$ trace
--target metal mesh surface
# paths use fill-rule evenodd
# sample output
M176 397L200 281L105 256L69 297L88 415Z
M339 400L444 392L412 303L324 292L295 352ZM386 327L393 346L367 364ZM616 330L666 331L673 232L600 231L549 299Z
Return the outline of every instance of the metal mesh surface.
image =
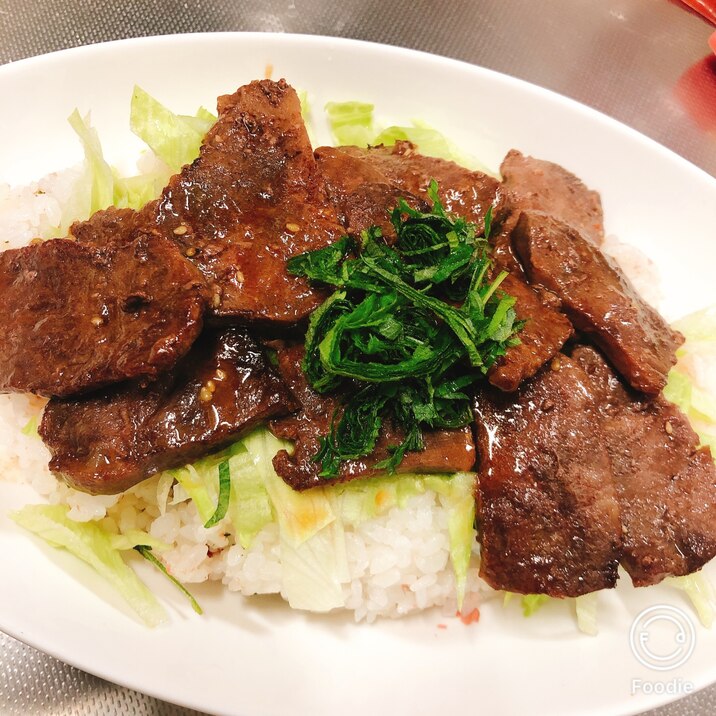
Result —
M339 3L325 0L203 0L199 2L170 0L130 0L105 3L88 0L0 0L0 63L79 45L136 36L209 31L268 31L319 34L356 38L420 49L486 66L527 80L572 97L629 124L716 175L716 141L698 121L699 83L684 83L683 75L698 65L697 79L716 82L716 65L706 60L710 26L672 1L657 0L455 0L446 3L429 0L370 0ZM0 634L0 715L5 716L84 714L188 715L194 713L97 679ZM711 688L651 713L655 716L693 716L716 713L716 688Z

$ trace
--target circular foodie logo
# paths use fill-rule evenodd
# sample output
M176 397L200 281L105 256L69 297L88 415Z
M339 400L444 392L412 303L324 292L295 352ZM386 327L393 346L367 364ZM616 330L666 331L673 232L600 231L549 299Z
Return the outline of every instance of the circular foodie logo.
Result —
M632 652L640 663L652 670L666 671L678 668L688 661L695 648L696 634L692 620L683 610L670 605L656 605L643 610L635 619L630 630L630 644Z

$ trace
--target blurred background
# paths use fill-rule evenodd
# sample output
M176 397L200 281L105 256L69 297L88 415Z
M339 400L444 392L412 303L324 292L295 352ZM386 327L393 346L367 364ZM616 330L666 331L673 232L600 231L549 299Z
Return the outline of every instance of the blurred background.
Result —
M145 35L221 31L260 31L332 35L403 46L463 60L527 80L583 102L639 130L716 176L716 58L708 43L716 28L716 0L688 0L693 10L678 0L453 0L356 0L345 2L318 0L128 0L109 3L81 0L0 0L0 64L80 45ZM0 715L51 714L188 714L192 713L91 677L0 634ZM698 716L716 713L716 686L652 713L659 716Z
M709 50L708 39L716 27L678 0L452 0L440 3L429 0L352 0L341 2L319 0L131 0L109 3L86 0L0 0L0 63L70 47L128 37L176 33L222 31L262 31L330 35L403 46L452 57L498 70L565 94L630 124L716 176L716 57ZM716 20L716 0L689 0L689 4Z

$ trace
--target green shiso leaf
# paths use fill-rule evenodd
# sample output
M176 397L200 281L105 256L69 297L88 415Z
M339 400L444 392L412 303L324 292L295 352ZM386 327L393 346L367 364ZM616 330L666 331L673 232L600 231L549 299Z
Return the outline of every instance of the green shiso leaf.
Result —
M219 481L219 494L216 508L214 512L204 525L205 528L210 528L219 522L225 517L229 504L231 488L231 473L228 459L224 460L218 465Z
M472 420L467 388L482 378L497 358L518 341L513 299L499 288L505 273L488 280L491 267L487 237L491 229L490 212L481 231L475 224L447 214L440 200L434 180L427 191L433 207L425 213L414 209L401 200L390 216L398 240L388 247L376 226L362 233L360 247L346 237L325 248L299 255L288 262L290 272L338 289L310 316L303 369L312 387L320 393L340 389L346 397L316 455L322 477L335 478L343 462L371 454L384 423L389 421L403 430L402 440L390 448L390 456L373 467L394 473L407 452L423 449L423 430L466 426Z
M201 616L204 612L194 597L185 586L169 573L165 566L152 552L152 547L147 545L137 545L134 548L138 553L154 566L181 592L186 596L195 612Z

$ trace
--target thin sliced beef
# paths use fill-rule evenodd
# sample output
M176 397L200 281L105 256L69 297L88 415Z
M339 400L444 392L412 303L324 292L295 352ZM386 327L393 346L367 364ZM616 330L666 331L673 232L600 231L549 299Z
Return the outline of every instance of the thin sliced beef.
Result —
M281 450L274 458L273 463L277 473L294 489L301 490L327 484L331 481L319 476L320 466L312 460L320 446L320 438L328 434L334 412L341 404L336 396L319 395L309 386L301 367L304 350L302 345L278 348L279 373L290 388L301 407L297 414L270 422L270 429L277 437L294 441L295 447L293 454ZM466 471L473 468L475 455L470 428L434 431L424 434L425 450L418 452L407 452L397 472L440 473ZM364 459L347 461L342 464L339 477L332 481L344 482L355 478L372 476L381 473L372 466L389 456L388 447L401 443L403 435L400 431L388 426L383 429L375 451Z
M612 472L588 375L566 356L560 356L516 393L507 394L486 386L478 390L475 400L478 459L477 521L482 544L480 574L492 587L525 594L545 594L555 597L569 597L615 586L621 546L621 525Z
M505 195L500 184L496 179L480 172L469 170L453 162L419 154L415 145L405 141L398 141L391 147L381 146L365 149L348 146L339 148L333 152L340 151L354 158L365 160L398 189L425 201L431 179L435 179L439 186L439 194L446 210L474 222L482 229L488 208L492 207L493 221L497 226L506 215ZM328 148L319 148L318 153L328 152Z
M662 317L642 299L615 263L573 229L560 221L540 213L523 212L512 235L513 242L526 270L530 282L540 284L558 296L566 313L577 330L589 336L605 353L619 371L634 388L649 394L658 394L664 387L669 369L675 364L675 352L684 338L669 327Z
M299 100L294 90L284 81L261 80L242 87L235 94L218 98L219 119L205 137L199 157L170 180L158 203L148 205L143 212L165 234L171 236L198 267L212 289L211 308L213 316L246 322L296 323L318 306L324 297L303 279L288 274L285 263L290 256L327 245L343 234L334 210L326 199L301 114Z
M123 244L137 238L141 235L149 232L151 225L147 223L147 218L141 213L128 208L119 209L114 207L110 207L96 212L87 220L74 222L70 228L70 235L80 242L100 246L111 244Z
M520 344L507 349L506 353L493 365L488 374L488 381L502 390L515 391L523 381L534 376L542 366L556 355L573 333L571 324L565 316L544 303L540 296L530 287L519 278L511 274L505 278L500 287L506 293L516 298L515 310L518 320L526 322L519 334Z
M511 195L511 203L516 210L542 211L572 226L591 242L599 246L604 241L603 215L600 196L597 192L587 188L582 181L561 166L548 161L525 156L516 150L510 150L503 161L500 170L503 177L503 183Z
M572 356L589 374L603 420L603 429L615 479L621 510L624 535L623 564L637 587L656 584L668 575L686 575L699 569L716 555L716 468L709 447L698 448L699 440L684 414L662 396L648 399L625 386L600 354L590 347L577 347Z
M4 328L0 335L0 391L25 391L47 396L65 396L135 377L152 377L172 367L189 349L201 330L207 297L202 276L177 250L173 243L161 237L144 236L120 246L94 247L60 239L0 253L0 314Z
M243 329L234 327L218 331L206 331L176 368L152 383L130 382L84 398L50 401L42 419L40 434L52 453L50 469L61 476L73 487L94 494L112 494L121 492L158 471L183 465L234 440L266 419L286 413L295 407L291 394L268 365L259 346Z
M493 273L503 270L508 271L517 277L524 279L524 270L516 255L512 244L511 235L518 221L520 212L512 212L505 219L495 232L491 232L490 241L492 248Z
M336 207L339 219L348 233L356 235L372 226L379 226L388 241L392 241L396 235L390 220L390 213L396 206L400 198L404 198L411 206L424 210L428 208L426 204L395 184L364 156L356 156L343 148L321 147L316 150L315 154L319 170L325 180L327 193L331 201Z

